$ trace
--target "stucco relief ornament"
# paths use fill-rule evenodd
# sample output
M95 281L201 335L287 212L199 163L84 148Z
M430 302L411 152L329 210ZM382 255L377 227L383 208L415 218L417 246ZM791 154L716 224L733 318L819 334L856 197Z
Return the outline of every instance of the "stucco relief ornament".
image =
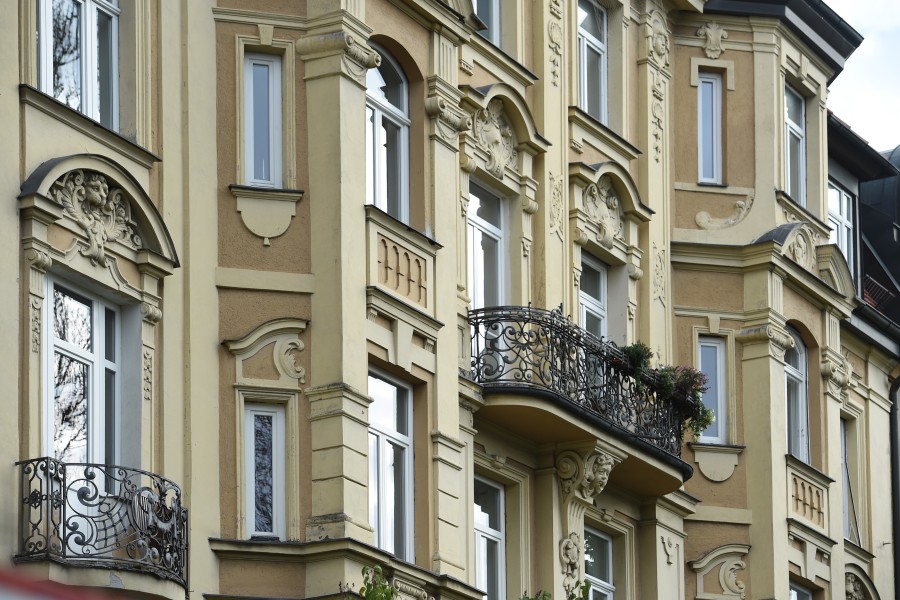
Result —
M851 573L845 573L845 580L846 600L864 600L866 598L862 583L857 576Z
M596 184L592 184L585 188L583 200L586 213L588 217L598 228L597 242L607 248L612 248L615 239L622 237L623 223L619 200L613 188L611 179L607 176L602 176Z
M565 499L578 498L592 505L595 499L604 489L608 481L612 469L615 465L615 461L612 456L599 452L592 452L582 456L573 451L565 451L558 456L556 465L562 494Z
M550 175L550 219L549 228L551 233L555 233L561 241L563 238L562 224L563 220L563 200L562 195L563 177L554 177L552 173Z
M425 110L427 115L435 120L437 130L444 139L452 142L456 140L459 132L471 129L472 125L471 119L455 110L450 107L446 100L437 96L429 96L425 102Z
M137 225L131 218L131 208L123 190L116 188L110 189L107 180L102 174L90 171L74 170L65 174L52 185L49 192L52 199L64 208L64 213L78 224L87 236L89 245L81 252L96 266L105 266L107 261L106 248L108 242L116 241L136 250L142 247Z
M664 19L658 11L654 11L647 29L646 37L648 38L648 53L649 57L655 59L660 66L665 67L669 67L669 44L668 29Z
M805 225L797 229L785 243L783 250L783 254L787 256L806 270L814 271L816 264L816 255L815 248L818 244L819 239L819 235L809 227Z
M579 570L581 542L577 532L573 532L561 540L559 549L563 578L563 587L569 595L575 590L576 584L579 579Z
M716 22L711 22L703 25L697 32L698 37L704 38L704 52L709 59L718 59L724 51L723 44L723 40L728 38L728 32Z
M153 368L153 354L148 350L144 350L142 357L143 366L142 371L142 392L143 400L148 402L152 400Z
M554 86L559 86L560 73L562 40L563 37L561 25L556 21L550 21L548 28L549 44L552 81Z
M495 98L488 103L486 108L477 111L474 118L474 130L476 142L489 154L486 169L498 179L502 179L505 168L509 166L514 168L517 158L515 135L505 115L503 102L499 98Z
M305 370L302 366L298 364L297 355L305 349L305 345L303 341L298 339L278 342L274 349L274 356L279 372L293 379L297 379L299 383L305 383Z
M695 219L696 224L702 229L707 230L716 230L728 228L738 224L743 221L752 208L754 200L753 194L749 194L745 200L740 200L735 203L735 209L732 215L724 219L714 218L706 211L701 211L696 214Z
M653 293L655 299L664 300L666 289L665 285L667 268L666 253L665 249L657 247L656 243L653 244L654 252L654 263Z
M663 116L663 106L661 101L657 99L652 103L652 114L653 136L654 140L653 144L655 161L659 163L661 160L663 145L663 135L664 131Z

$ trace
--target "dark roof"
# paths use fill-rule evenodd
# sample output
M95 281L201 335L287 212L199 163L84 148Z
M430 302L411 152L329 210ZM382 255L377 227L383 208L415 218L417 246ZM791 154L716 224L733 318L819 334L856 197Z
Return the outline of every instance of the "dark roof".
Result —
M894 176L865 182L860 184L860 202L875 209L892 218L895 223L900 223L900 176L895 171ZM897 169L900 169L900 144L892 150L882 153L883 158Z
M897 168L883 156L869 145L867 141L854 132L848 125L838 118L828 110L828 154L847 169L861 182L865 182L894 176L900 174Z
M822 0L708 0L704 8L704 13L777 18L783 22L821 57L835 72L832 79L843 69L846 60L862 42L863 37L836 13Z

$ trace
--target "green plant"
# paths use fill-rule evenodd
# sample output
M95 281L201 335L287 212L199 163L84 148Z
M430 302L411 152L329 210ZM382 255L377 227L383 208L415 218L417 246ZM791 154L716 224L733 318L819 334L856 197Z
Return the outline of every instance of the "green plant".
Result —
M628 373L640 381L642 373L649 367L650 361L654 355L652 350L647 345L642 342L636 342L633 344L624 346L620 349L622 353L626 358L628 362Z
M703 404L702 395L707 389L707 377L705 373L689 366L675 368L674 381L676 406L683 417L687 419L684 426L684 432L691 431L696 439L702 432L712 424L714 417L713 412Z
M366 600L395 600L399 595L398 590L391 586L388 580L384 575L381 566L377 565L373 567L364 566L362 570L363 580L363 584L360 588L359 593L360 597Z
M527 595L527 592L523 594L520 600L551 600L551 593L547 591L538 591L536 595L532 596Z
M590 600L591 585L589 581L584 581L581 583L576 585L575 589L568 593L567 600Z

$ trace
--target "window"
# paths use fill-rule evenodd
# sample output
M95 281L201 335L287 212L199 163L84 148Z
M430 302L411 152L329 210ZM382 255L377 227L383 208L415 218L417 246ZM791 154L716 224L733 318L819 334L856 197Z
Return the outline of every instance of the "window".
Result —
M495 45L500 47L501 33L500 0L476 0L474 6L476 14L481 21L486 25L486 29L479 31L480 35Z
M698 81L698 181L706 183L722 183L722 78L720 73L699 73Z
M803 207L806 203L805 193L806 179L806 136L805 113L805 98L789 86L785 86L785 137L786 191L791 198Z
M379 50L382 60L380 67L367 71L366 114L366 145L368 157L366 168L366 202L374 205L400 221L408 222L408 188L409 140L408 86L406 78L396 61L389 55Z
M502 305L503 298L503 283L505 275L503 268L502 256L504 251L503 214L501 199L475 184L471 184L468 211L468 287L473 309Z
M578 0L577 16L578 22L578 50L580 106L584 111L596 119L605 123L607 119L607 79L608 75L607 58L607 11L591 0Z
M412 526L413 501L412 472L413 458L411 425L412 419L411 389L370 373L368 380L368 391L373 400L369 407L369 517L375 531L376 546L392 553L398 558L409 561L413 561Z
M506 598L505 587L505 513L504 490L501 485L476 476L474 484L475 554L476 558L476 586L486 592L484 600L500 600Z
M808 359L806 346L795 331L789 330L796 346L785 353L785 364L788 448L790 454L806 463L810 461L809 440L808 407Z
M582 253L582 271L580 281L580 292L581 325L585 330L599 338L606 337L607 333L607 266L590 255Z
M118 0L38 0L38 30L39 88L63 103L112 129L118 129L118 36L119 14Z
M249 403L244 406L245 416L244 451L247 529L251 537L285 537L285 509L284 505L285 465L285 426L284 407L275 405L253 404Z
M855 497L853 488L852 477L853 467L851 459L851 454L848 450L852 424L848 420L841 418L841 456L843 491L843 525L844 537L856 544L860 545L860 539Z
M53 324L47 329L48 342L47 367L45 371L50 379L44 387L48 394L45 415L46 448L55 459L70 463L116 464L117 460L117 403L121 386L120 315L117 307L48 278L47 313L44 321Z
M589 600L613 600L615 589L613 582L613 554L612 539L607 535L596 530L585 528L585 581L590 582L591 588Z
M707 391L703 393L702 400L705 406L713 412L714 418L713 422L701 435L701 441L723 444L727 443L727 408L725 339L717 337L701 336L699 340L699 355L700 369L707 377Z
M790 584L790 600L812 600L813 596L810 591L802 587L798 586L794 584Z
M830 242L838 245L845 257L851 272L855 274L855 235L854 230L855 198L849 193L830 182L828 188L829 212L829 222L832 228Z
M282 187L282 108L281 58L273 55L255 54L246 54L244 61L244 114L245 176L247 185L263 187L278 188Z

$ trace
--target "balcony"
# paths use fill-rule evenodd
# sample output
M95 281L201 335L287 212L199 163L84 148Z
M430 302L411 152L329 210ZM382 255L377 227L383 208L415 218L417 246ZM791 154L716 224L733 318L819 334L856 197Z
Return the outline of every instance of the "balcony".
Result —
M512 393L547 396L563 405L570 411L587 418L614 435L675 457L680 458L684 423L688 412L680 408L692 402L679 392L665 401L658 397L659 379L655 370L647 369L635 377L627 358L613 343L596 338L562 315L560 308L550 311L528 307L505 307L479 309L468 312L472 332L472 379L488 393Z
M181 489L170 480L142 470L106 465L64 463L51 458L44 457L16 463L21 475L21 537L15 562L52 561L69 566L146 572L188 588L188 511L181 505Z

